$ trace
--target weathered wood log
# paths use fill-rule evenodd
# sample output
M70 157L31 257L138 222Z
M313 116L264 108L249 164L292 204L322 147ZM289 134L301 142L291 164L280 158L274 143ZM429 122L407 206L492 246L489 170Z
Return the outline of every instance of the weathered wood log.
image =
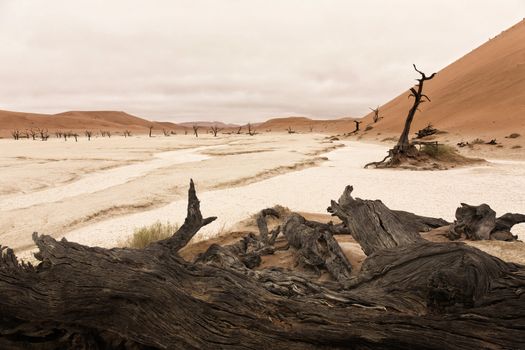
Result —
M525 223L525 214L511 213L507 213L496 219L496 221L494 231L511 231L514 225L522 223Z
M392 248L406 245L421 241L422 239L415 225L405 225L396 213L387 208L380 200L363 200L359 198L354 199L351 194L353 190L353 186L347 186L338 201L339 202L332 201L328 211L342 220L345 225L349 228L353 237L361 246L367 256L377 251L387 248Z
M348 260L330 231L318 225L310 225L303 217L298 214L291 214L283 225L283 233L287 240L290 246L297 250L296 260L298 264L307 267L312 268L319 274L321 269L326 269L334 279L340 281L349 279L351 274L351 266Z
M412 231L421 232L426 232L436 228L446 226L451 224L445 220L441 218L437 218L421 216L415 214L410 212L396 210L392 210L392 211L404 225L408 229Z
M264 243L269 244L273 244L281 228L273 231L271 236L271 238L269 234L266 220L266 216L274 217L275 218L279 218L279 214L274 208L268 208L261 211L257 217L256 221L259 229L261 239Z
M419 138L424 138L424 137L433 135L437 133L439 131L430 124L428 124L428 126L424 128L417 131L416 134L416 138L421 139Z
M525 222L525 215L521 214L509 213L505 214L496 219L496 212L490 208L488 204L482 204L478 206L472 206L461 202L461 206L456 211L456 221L451 225L447 235L449 239L454 240L464 237L470 240L485 240L492 239L509 241L516 240L517 236L512 235L511 230L513 226L519 223Z
M333 232L344 231L340 225L324 224L307 220L298 214L293 213L284 220L283 233L287 243L286 250L292 249L296 265L313 272L319 276L324 269L336 280L340 281L349 279L351 274L351 265L333 236ZM269 208L261 211L257 217L259 232L258 238L254 233L249 233L236 243L222 247L214 245L210 246L206 252L198 256L196 262L205 263L224 268L238 268L242 266L252 269L260 265L262 256L273 254L278 249L273 246L282 226L277 226L271 233L270 238L265 216L280 217L275 209Z
M187 224L184 230L175 234L176 239L153 244L143 249L102 249L35 234L34 239L39 249L39 266L20 264L11 250L0 249L0 349L47 349L68 348L91 349L243 349L266 348L311 349L470 349L474 348L519 349L525 342L525 310L523 303L525 284L525 267L504 262L460 242L436 243L417 240L385 249L378 249L366 259L358 276L341 282L314 282L305 275L283 269L252 270L244 264L226 264L224 268L205 262L186 262L177 252L195 229L211 219L202 219L197 199L190 187Z
M188 243L193 237L202 227L207 225L217 219L217 217L213 217L203 218L200 209L200 203L197 197L193 181L194 180L190 180L190 186L188 194L188 199L187 216L183 224L175 234L171 237L160 241L154 244L164 245L169 249L175 252L188 244Z

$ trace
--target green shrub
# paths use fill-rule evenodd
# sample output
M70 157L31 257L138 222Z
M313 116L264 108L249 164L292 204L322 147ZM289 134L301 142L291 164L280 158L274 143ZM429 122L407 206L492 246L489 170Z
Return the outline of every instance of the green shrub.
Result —
M128 238L125 244L127 247L140 249L145 247L149 245L150 243L165 239L171 236L178 230L179 226L176 224L171 224L168 220L165 224L158 221L149 226L145 226L135 229L132 236Z

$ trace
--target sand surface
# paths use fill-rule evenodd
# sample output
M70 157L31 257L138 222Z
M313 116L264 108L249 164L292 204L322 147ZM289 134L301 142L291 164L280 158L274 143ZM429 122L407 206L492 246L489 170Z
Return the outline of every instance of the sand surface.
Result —
M485 166L441 172L437 171L424 172L388 170L364 170L363 165L371 159L379 159L386 151L385 147L348 141L347 147L325 154L329 160L317 167L286 174L244 186L200 193L201 205L204 214L218 216L218 220L202 230L196 238L201 239L211 237L219 232L228 230L232 224L264 208L279 204L296 211L321 212L329 205L331 199L337 199L346 184L354 185L356 196L373 199L380 198L388 207L415 212L422 215L442 217L448 220L453 220L455 210L461 202L473 204L488 203L497 213L525 211L525 162L496 162ZM107 237L103 238L103 233L113 232L117 239L125 236L137 224L144 225L158 219L162 221L174 220L173 213L177 213L181 224L184 217L186 201L183 199L153 210L138 213L125 217L117 218L71 232L67 237L87 244L90 240L81 240L90 232L100 233L101 240L96 243L104 246Z
M323 140L324 136L298 136L284 138L280 135L262 137L236 136L213 137L206 135L197 139L190 135L169 137L98 138L88 141L84 139L74 142L52 139L46 142L24 140L20 141L0 140L0 165L3 171L0 181L0 244L23 250L32 246L31 233L35 231L61 237L71 231L110 218L159 207L185 198L189 179L193 177L198 183L201 191L244 185L280 174L315 165L322 161L318 154L334 148L334 144ZM108 233L103 235L109 243L112 233Z
M353 184L355 196L381 200L389 207L452 220L460 201L472 204L488 203L499 215L508 212L525 212L525 162L496 160L480 166L443 171L413 171L362 169L364 163L382 158L387 146L357 142L344 142L345 147L334 148L340 142L330 143L321 135L273 135L234 135L215 138L208 136L197 139L189 136L153 138L137 137L68 144L68 149L59 140L48 143L25 141L24 147L13 147L15 141L3 140L0 162L6 174L1 185L11 188L11 192L0 196L0 244L14 247L23 256L28 256L32 247L31 232L36 231L85 244L112 247L124 241L136 227L150 224L158 220L181 224L185 218L187 188L190 176L195 181L204 215L218 216L218 220L202 230L194 239L201 240L227 232L237 222L265 208L279 204L296 211L324 213L331 199L337 199L346 185ZM520 224L515 231L525 238L525 226ZM70 173L73 179L67 180L61 174L60 169Z

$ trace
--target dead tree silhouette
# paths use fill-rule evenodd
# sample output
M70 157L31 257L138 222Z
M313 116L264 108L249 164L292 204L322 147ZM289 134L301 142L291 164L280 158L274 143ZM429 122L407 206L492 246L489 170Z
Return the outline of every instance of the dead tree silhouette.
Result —
M254 136L256 133L255 129L252 127L251 123L248 123L247 126L248 130L248 134L251 136Z
M369 109L373 111L374 113L373 118L373 122L376 123L381 119L379 115L379 105L378 107L374 109L369 107Z
M413 64L414 69L421 75L421 78L417 79L418 83L415 87L410 88L410 94L407 98L414 97L414 102L408 113L405 123L404 128L396 145L393 149L390 149L387 156L382 160L378 162L372 162L365 165L365 169L369 166L382 167L391 167L399 164L408 157L413 157L417 156L417 150L415 146L411 144L409 139L410 129L412 122L420 104L427 101L430 102L430 98L423 93L424 82L432 79L436 74L435 72L429 76L417 69L416 65Z
M219 128L215 125L210 128L212 129L210 129L214 136L215 137L217 137L217 133L223 129Z

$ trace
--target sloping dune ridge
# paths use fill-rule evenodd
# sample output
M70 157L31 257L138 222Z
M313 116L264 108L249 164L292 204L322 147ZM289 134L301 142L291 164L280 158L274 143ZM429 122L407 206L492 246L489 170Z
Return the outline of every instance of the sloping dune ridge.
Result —
M438 129L454 134L469 135L490 138L502 138L512 133L525 133L525 20L520 22L438 72L435 78L425 83L425 92L430 98L432 102L422 104L412 126L412 130L418 130L431 123ZM374 132L391 133L400 131L412 102L408 97L408 90L380 107L380 116L384 118L374 125ZM372 112L365 117L364 124L372 123ZM420 62L419 68L425 71L424 62ZM414 71L414 78L418 78L419 74ZM433 73L426 70L427 74Z
M0 136L6 137L10 135L11 131L17 129L22 131L32 128L47 128L50 134L56 130L73 131L96 130L123 131L127 129L134 132L147 133L149 130L149 126L153 126L156 130L167 128L171 130L182 129L174 123L164 122L160 123L146 120L121 111L70 111L52 115L31 113L15 112L0 110Z
M257 132L264 132L268 131L275 132L287 132L290 127L292 132L305 132L328 133L335 133L339 132L344 133L349 132L354 130L353 118L346 117L344 118L328 120L318 120L305 117L300 117L292 116L294 117L273 118L261 123L254 125Z

